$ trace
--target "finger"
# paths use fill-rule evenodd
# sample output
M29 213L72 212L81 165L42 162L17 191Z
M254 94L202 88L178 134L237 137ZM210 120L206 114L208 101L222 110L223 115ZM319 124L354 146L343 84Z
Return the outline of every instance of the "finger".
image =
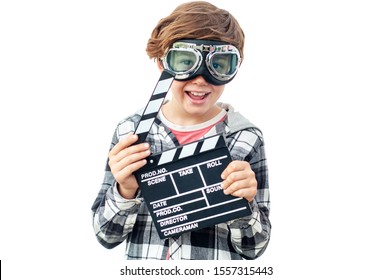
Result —
M229 164L222 173L221 176L222 179L224 180L232 173L236 171L243 170L245 169L247 165L250 165L245 161L240 161L236 160L229 163Z
M256 178L254 176L254 172L250 169L244 169L246 170L241 170L232 172L228 175L227 175L226 179L222 182L221 186L223 189L227 189L229 187L234 183L238 181L246 180L250 181L249 180Z
M112 149L109 153L111 155L115 155L117 154L124 149L130 146L137 141L138 137L138 136L132 133L130 133L130 134L120 140Z
M138 152L129 154L122 158L121 159L118 163L118 165L122 167L121 169L122 169L131 164L133 164L144 159L150 155L151 153L151 151L149 149Z
M257 188L257 182L255 178L253 177L247 177L247 178L240 180L235 181L226 187L224 188L222 187L224 191L225 194L231 194L237 191L242 189L246 189L251 188L256 190Z
M126 166L116 173L116 179L118 182L122 182L129 178L133 173L142 167L147 163L147 160L143 159L144 160L137 161L131 164Z
M256 195L257 190L254 188L247 188L243 189L240 189L230 194L234 196L243 198L250 202L253 201Z
M145 150L143 150L139 152L134 152L134 151L127 153L123 150L117 155L113 157L109 157L109 166L111 167L112 173L114 172L118 172L130 165L144 159L150 155L151 153L149 149ZM136 149L134 148L132 147L132 149Z
M115 155L114 155L113 159L119 161L126 157L127 157L133 154L142 153L148 151L149 151L150 145L147 143L140 143L140 144L129 146L120 151Z

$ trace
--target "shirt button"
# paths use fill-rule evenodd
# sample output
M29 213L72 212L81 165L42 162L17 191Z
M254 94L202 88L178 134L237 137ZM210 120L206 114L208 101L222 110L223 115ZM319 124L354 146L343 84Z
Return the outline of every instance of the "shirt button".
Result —
M160 126L159 129L159 131L163 137L166 137L167 136L167 132L166 132L164 127L162 126Z

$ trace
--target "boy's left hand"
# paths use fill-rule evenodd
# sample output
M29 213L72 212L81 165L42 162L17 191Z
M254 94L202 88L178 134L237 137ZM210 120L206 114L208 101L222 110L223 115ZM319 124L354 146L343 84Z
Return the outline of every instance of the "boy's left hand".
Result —
M243 161L235 160L230 163L226 168L221 175L223 181L221 184L225 194L230 194L234 196L246 198L250 203L254 198L257 191L257 181L255 177L255 173L253 171L250 167L250 165L247 161Z

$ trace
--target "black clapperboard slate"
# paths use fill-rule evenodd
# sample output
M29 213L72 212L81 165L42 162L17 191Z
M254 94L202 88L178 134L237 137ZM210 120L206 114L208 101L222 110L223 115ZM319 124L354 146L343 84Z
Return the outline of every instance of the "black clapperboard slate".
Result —
M226 167L231 161L231 156L222 135L218 135L168 150L158 154L154 154L147 158L147 164L135 173L139 186L152 218L161 239L179 235L183 233L204 228L219 223L250 215L251 211L247 200L230 195L225 195L220 185L222 181L221 174Z
M231 156L222 135L217 135L152 155L147 158L147 164L140 169L134 174L137 180L146 204L161 239L179 235L183 233L207 227L219 223L246 216L251 214L249 203L244 199L224 194L220 185L222 181L220 175L231 161ZM144 142L163 102L174 78L169 72L163 71L136 127L135 133L140 137L135 144Z

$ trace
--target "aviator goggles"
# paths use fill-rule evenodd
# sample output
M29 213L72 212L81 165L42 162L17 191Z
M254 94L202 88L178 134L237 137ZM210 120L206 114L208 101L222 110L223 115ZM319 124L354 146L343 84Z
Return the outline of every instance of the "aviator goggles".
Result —
M205 40L192 40L182 40L174 42L171 48L166 51L161 61L164 69L176 76L174 80L182 81L189 80L201 75L209 83L215 85L222 85L228 83L234 78L239 68L241 60L240 54L237 48L224 42Z

